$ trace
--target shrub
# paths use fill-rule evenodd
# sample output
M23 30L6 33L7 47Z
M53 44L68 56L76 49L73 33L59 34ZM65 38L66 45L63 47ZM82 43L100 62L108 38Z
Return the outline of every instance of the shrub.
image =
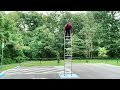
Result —
M107 57L106 53L107 55L108 49L107 51L105 47L99 47L98 50L98 56L101 58L106 58Z
M15 58L15 62L18 63L24 62L25 60L25 58L20 56L19 56Z
M9 58L4 58L3 60L3 64L10 64L15 63L15 61Z

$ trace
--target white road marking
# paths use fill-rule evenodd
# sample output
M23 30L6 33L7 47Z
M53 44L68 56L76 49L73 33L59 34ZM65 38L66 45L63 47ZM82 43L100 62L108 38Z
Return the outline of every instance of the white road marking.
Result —
M53 68L55 67L49 68L47 68L43 67L45 68L37 67L28 67L22 68L24 67L20 67L18 68L10 69L4 72L4 74L8 75L19 74L44 74L57 73L61 74L64 73L64 68ZM71 73L71 72L67 67L65 70L67 73Z

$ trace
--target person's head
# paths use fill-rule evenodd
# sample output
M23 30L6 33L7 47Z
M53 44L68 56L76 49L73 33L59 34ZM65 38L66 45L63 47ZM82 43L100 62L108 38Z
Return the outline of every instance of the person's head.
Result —
M70 21L69 23L68 21L67 26L70 27L71 25Z

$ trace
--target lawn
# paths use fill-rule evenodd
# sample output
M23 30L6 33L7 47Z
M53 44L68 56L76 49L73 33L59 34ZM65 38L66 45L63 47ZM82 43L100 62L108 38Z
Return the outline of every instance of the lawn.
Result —
M0 69L0 71L2 71L13 68L19 66L63 66L64 64L64 60L60 60L60 63L56 62L58 61L54 61L50 60L52 61L40 61L42 62L38 61L28 61L21 63L13 64L3 65ZM92 59L88 59L90 60L72 60L72 63L77 63L75 64L84 63L105 63L115 65L119 65L120 67L120 59L118 60L114 59L110 59L102 60L103 59L98 60Z

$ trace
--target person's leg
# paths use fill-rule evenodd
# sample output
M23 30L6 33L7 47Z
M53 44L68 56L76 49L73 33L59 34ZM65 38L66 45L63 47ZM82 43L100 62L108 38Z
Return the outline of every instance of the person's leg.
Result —
M66 38L67 32L65 30L65 40Z
M69 30L67 30L67 36L69 36ZM69 39L69 37L66 38Z
M68 32L69 40L70 38L70 29Z
M67 30L65 33L65 36L67 36Z

